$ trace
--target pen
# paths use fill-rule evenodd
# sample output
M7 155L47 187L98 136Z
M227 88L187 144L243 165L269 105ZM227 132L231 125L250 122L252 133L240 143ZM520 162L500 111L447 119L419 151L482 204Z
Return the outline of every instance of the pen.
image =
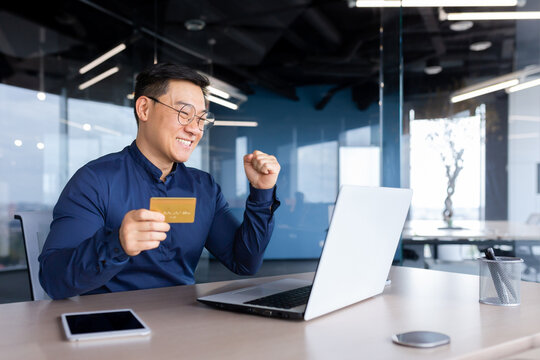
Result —
M517 296L512 285L510 280L508 279L507 275L501 267L499 263L495 262L496 263L488 263L488 267L492 276L493 281L500 300L502 303L506 304L510 303L509 295L504 286L508 289L514 299L517 300ZM497 259L492 248L487 248L484 252L488 260L497 261Z

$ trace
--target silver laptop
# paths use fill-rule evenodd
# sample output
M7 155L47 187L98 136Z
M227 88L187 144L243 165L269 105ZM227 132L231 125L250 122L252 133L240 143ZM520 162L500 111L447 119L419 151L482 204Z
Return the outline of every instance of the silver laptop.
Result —
M198 298L200 302L223 309L275 317L309 320L342 308L382 293L400 237L411 201L412 193L410 189L364 187L348 185L343 185L340 190L323 249L313 282L288 278L238 290L226 292Z

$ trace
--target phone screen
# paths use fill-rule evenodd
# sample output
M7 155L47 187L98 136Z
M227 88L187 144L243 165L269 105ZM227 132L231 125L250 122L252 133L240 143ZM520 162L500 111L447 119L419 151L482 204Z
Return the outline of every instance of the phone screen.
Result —
M70 330L73 335L112 331L143 329L144 327L138 319L134 317L131 311L115 311L113 312L109 312L85 314L67 315L66 320Z

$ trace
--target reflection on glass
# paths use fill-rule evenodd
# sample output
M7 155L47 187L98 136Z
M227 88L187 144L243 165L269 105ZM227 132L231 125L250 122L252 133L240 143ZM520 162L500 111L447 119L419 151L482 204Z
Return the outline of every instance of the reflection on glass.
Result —
M0 134L0 230L0 269L4 267L10 268L24 265L25 261L19 222L12 219L16 211L51 209L57 201L60 192L71 175L87 162L108 153L118 151L133 141L136 133L136 125L131 107L120 106L91 101L68 99L67 120L60 115L63 99L59 95L49 94L42 100L38 100L36 92L8 85L0 84L0 104L4 110L0 123L3 130Z
M428 219L439 220L443 219L442 209L446 209L446 202L457 219L481 219L483 206L483 180L485 146L484 121L482 115L478 114L473 116L466 116L449 119L416 119L410 123L410 176L411 186L414 194L411 213L413 219Z

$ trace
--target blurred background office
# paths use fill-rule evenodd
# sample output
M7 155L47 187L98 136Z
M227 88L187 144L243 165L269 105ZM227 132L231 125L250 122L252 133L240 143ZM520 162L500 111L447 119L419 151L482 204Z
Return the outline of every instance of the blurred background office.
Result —
M464 245L467 240L506 240L495 244L499 253L525 257L524 279L538 282L540 241L540 14L540 2L531 0L377 0L276 0L272 1L224 0L119 1L81 0L34 3L29 1L5 2L0 6L0 298L0 302L29 300L26 262L20 224L12 218L17 211L51 210L68 179L86 162L129 145L137 133L132 109L134 80L138 72L154 62L184 63L211 77L210 108L216 115L216 125L207 133L187 164L209 172L216 178L236 215L241 218L248 189L241 156L256 149L275 154L283 167L277 184L282 206L276 214L276 227L259 276L315 270L340 184L412 187L414 195L402 246L396 254L396 264L474 273L482 244ZM205 253L197 273L197 282L235 278ZM451 241L451 245L440 245L441 240ZM363 235L359 218L358 236Z

